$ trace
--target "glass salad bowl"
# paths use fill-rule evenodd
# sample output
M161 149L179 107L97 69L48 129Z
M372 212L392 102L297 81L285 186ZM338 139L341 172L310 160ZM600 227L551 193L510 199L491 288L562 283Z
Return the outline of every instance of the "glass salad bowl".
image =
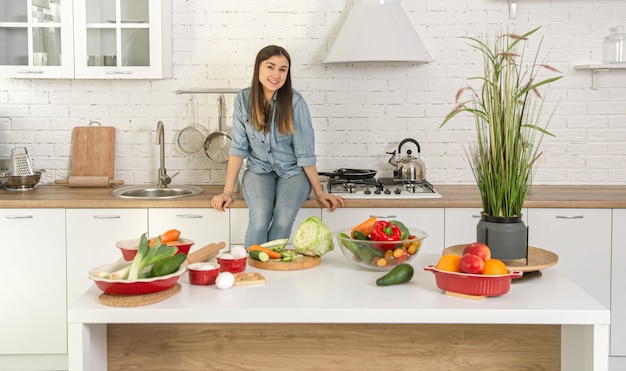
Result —
M416 228L408 227L411 237L407 239L398 241L375 241L355 239L350 237L351 230L350 226L336 230L333 234L339 244L342 252L347 260L360 267L373 270L386 271L401 263L407 263L414 259L421 247L422 241L429 235L424 231Z

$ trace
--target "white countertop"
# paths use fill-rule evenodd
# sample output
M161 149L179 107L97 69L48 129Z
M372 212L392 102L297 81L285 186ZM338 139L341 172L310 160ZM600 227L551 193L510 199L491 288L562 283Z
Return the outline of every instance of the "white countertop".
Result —
M214 286L195 286L189 284L187 272L181 278L182 291L161 302L145 306L127 308L104 306L97 299L101 292L95 285L73 304L68 311L68 322L86 324L121 323L360 323L521 324L609 325L610 311L559 272L558 265L544 270L542 277L512 283L509 293L502 296L476 300L447 295L437 288L433 273L423 270L423 266L436 263L437 255L419 255L413 263L415 274L410 283L385 287L377 287L374 281L385 273L361 269L346 260L338 248L322 258L321 266L299 271L271 271L247 267L246 272L259 272L268 280L264 285L238 286L225 290L218 289Z

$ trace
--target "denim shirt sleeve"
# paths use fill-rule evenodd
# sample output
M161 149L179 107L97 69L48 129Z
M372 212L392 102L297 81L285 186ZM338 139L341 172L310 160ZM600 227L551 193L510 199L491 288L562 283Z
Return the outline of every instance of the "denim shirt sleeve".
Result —
M308 106L299 92L294 91L292 100L294 116L294 134L281 134L277 129L274 119L275 99L272 103L272 117L269 131L266 135L261 131L257 131L252 124L248 123L248 108L250 93L250 88L246 88L238 93L236 97L233 118L233 129L232 142L228 153L247 159L246 168L256 173L266 173L273 172L282 177L289 177L303 172L302 166L310 166L316 164L316 158L314 152L315 143L312 122Z
M240 91L236 94L233 111L233 120L231 145L229 149L229 155L234 155L242 158L247 159L250 153L250 146L246 130L248 117L249 88Z

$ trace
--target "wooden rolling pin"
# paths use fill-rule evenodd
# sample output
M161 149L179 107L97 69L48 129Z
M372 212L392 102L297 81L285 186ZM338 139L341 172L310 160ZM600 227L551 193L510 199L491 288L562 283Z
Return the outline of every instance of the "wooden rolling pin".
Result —
M214 257L218 254L221 249L225 248L226 245L224 241L217 243L211 243L197 250L190 253L182 264L186 265L194 263L205 262Z
M107 176L70 176L69 179L58 179L54 182L57 184L66 184L72 187L109 187L113 185L120 185L124 184L124 180L115 180L111 179Z

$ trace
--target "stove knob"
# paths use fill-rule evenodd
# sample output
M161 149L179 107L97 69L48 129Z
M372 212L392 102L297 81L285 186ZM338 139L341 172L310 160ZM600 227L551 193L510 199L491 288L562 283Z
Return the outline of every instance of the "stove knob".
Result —
M389 189L385 189L384 192L387 196L388 195L392 193L391 192Z
M394 191L395 194L401 194L402 190L399 188L395 188Z
M378 195L381 194L381 190L379 189L377 189L373 192Z
M368 188L364 190L364 193L368 195L372 194L371 193L371 190Z

